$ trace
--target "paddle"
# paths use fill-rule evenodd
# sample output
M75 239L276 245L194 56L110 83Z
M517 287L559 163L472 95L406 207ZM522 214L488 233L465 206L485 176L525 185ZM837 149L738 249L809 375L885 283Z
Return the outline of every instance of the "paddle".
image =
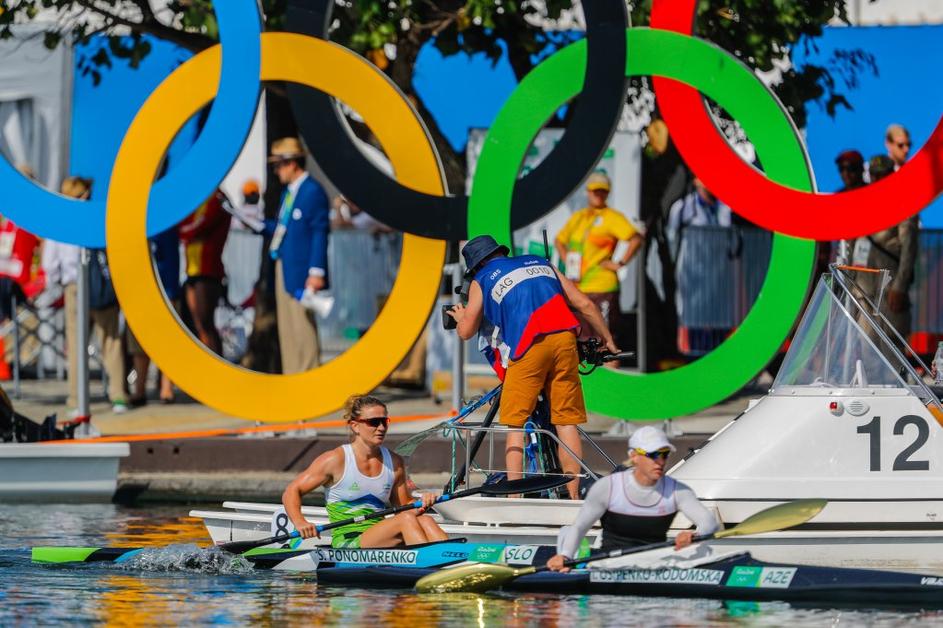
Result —
M438 571L417 580L416 587L417 592L483 592L497 588L510 581L522 576L547 571L546 565L537 567L514 568L506 565L477 563ZM701 542L713 539L764 533L784 529L805 523L819 513L826 505L826 500L814 499L804 499L781 504L756 513L733 528L706 535L693 537L693 542ZM640 546L616 549L611 551L594 553L587 557L566 560L563 564L569 568L579 564L673 546L674 540Z
M544 491L561 486L572 480L571 476L558 476L554 477L541 477L506 480L492 484L483 485L448 494L444 494L437 498L435 503L439 503L478 494L495 496ZM408 510L423 507L422 499L410 503L339 521L316 526L318 533L370 519L380 518ZM217 547L233 554L242 553L254 548L276 543L281 543L301 536L296 530L289 533L256 540L231 542L219 544Z

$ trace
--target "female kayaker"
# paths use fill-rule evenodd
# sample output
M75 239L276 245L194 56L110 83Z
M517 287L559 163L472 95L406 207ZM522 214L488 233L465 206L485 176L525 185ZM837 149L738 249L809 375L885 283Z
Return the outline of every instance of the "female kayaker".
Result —
M592 485L573 525L562 527L558 537L558 553L546 563L550 569L557 571L570 571L562 565L565 559L575 557L583 538L596 521L601 521L603 529L602 550L636 546L665 541L671 522L679 510L696 525L698 534L710 534L718 528L716 518L700 503L692 490L684 484L664 475L667 458L674 449L662 430L648 425L635 431L629 439L629 469L600 479ZM675 537L675 549L679 550L691 544L694 532L686 529Z
M403 459L382 446L390 422L385 404L372 396L356 395L347 400L345 416L351 435L351 442L320 455L312 464L288 485L283 494L282 501L288 516L303 538L319 536L315 525L306 520L301 511L302 496L322 486L328 487L326 503L330 522L343 520L414 501L407 488L407 476ZM435 494L422 494L422 509L406 511L385 519L369 519L332 530L332 546L336 548L376 548L418 544L444 540L448 537L432 518L421 513L435 502Z

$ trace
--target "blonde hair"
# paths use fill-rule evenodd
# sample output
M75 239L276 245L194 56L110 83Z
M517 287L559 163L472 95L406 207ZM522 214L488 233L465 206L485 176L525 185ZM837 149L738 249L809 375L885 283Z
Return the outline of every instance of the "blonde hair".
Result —
M355 394L349 397L344 405L344 411L343 418L348 422L359 419L364 409L368 407L378 406L383 407L386 412L387 405L377 398L372 396Z
M355 394L349 397L344 405L344 411L343 418L347 421L347 425L349 438L353 441L356 435L350 424L360 418L364 409L369 407L378 406L382 407L386 413L387 409L387 405L374 396Z
M82 198L88 193L90 193L93 180L89 178L73 176L65 178L61 185L61 193L69 197L78 199Z

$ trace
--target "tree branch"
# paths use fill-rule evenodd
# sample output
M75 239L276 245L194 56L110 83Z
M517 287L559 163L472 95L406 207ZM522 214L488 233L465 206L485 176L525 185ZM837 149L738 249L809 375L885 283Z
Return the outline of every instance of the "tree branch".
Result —
M198 52L207 48L215 43L212 39L204 35L178 30L163 24L156 19L148 6L147 12L150 17L140 22L136 22L116 13L102 8L96 4L94 0L76 0L76 4L101 16L105 19L111 21L113 25L124 26L138 33L151 35L159 39L175 44L193 52ZM134 1L135 6L140 6L139 2Z

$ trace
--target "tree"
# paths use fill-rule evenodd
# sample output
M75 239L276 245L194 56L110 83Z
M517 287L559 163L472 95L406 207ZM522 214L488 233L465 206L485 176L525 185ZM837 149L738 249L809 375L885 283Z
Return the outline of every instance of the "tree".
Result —
M548 20L555 21L574 7L572 0L362 0L336 2L331 38L366 56L389 76L415 102L441 154L452 189L462 189L464 181L464 156L449 145L413 85L415 63L421 49L430 42L445 56L457 54L483 54L495 64L505 55L518 78L523 77L541 57L573 39L573 33L543 28ZM11 37L10 24L34 19L43 11L56 17L44 32L45 44L51 48L65 40L84 44L94 36L107 36L109 45L80 60L80 71L92 74L96 81L115 58L136 65L151 49L145 34L169 41L195 52L214 44L218 34L210 0L171 0L161 9L148 0L0 0L0 38ZM845 0L809 0L802 2L770 2L766 0L700 0L696 32L730 51L753 68L766 72L782 66L793 46L815 46L811 38L821 34L822 26L834 18L846 21ZM824 66L812 65L784 70L776 90L800 127L804 124L806 102L821 101L832 116L841 107L852 107L844 91L853 88L859 71L874 68L873 58L861 51L840 51ZM268 30L284 30L286 0L261 0ZM634 25L647 25L652 0L641 0L632 4L631 17Z

